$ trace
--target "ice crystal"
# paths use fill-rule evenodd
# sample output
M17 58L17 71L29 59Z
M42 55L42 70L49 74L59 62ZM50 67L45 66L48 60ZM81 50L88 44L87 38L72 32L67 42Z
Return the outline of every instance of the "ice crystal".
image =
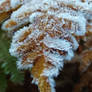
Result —
M20 6L20 8L13 12L11 15L10 19L9 19L3 23L2 28L2 29L10 31L13 31L19 29L18 31L14 33L10 49L10 54L18 58L17 64L19 69L25 69L32 68L31 73L34 79L33 78L33 83L38 84L40 91L41 92L53 92L55 91L54 86L54 82L53 78L57 76L62 68L64 63L64 60L72 60L70 59L74 56L74 52L78 47L78 43L75 37L76 36L83 36L88 31L90 31L90 27L91 25L88 20L89 20L89 15L91 19L92 11L92 0L14 0L1 0L0 3L0 13L5 12L12 11ZM24 25L29 24L29 27ZM19 30L20 27L24 27L20 29Z

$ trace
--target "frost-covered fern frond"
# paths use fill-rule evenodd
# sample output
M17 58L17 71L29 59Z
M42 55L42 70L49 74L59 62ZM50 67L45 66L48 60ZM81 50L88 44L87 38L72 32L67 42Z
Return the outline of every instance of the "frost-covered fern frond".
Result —
M92 25L88 20L92 20L92 1L90 0L15 0L17 1L9 0L4 0L3 2L1 1L0 3L1 13L6 12L13 11L13 9L16 9L19 5L20 7L20 8L13 12L8 20L3 23L2 28L2 29L6 30L10 32L15 32L13 31L17 30L18 31L14 33L10 49L9 50L11 55L14 56L18 58L17 65L19 69L31 69L31 73L33 78L33 83L37 84L39 86L40 92L55 92L54 85L55 87L54 79L59 73L59 71L63 68L64 60L71 60L71 59L74 55L73 51L74 52L78 47L78 43L75 37L73 36L82 36L91 29ZM18 30L17 29L21 28L22 29ZM24 25L28 24L28 26ZM9 1L9 3L6 2Z

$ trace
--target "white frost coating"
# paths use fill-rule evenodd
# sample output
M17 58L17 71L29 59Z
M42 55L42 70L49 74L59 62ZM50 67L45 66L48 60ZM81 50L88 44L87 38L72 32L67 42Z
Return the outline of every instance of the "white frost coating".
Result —
M48 68L50 69L45 69L42 75L41 76L53 77L57 77L59 73L59 71L64 67L60 67L62 66L62 62L61 64L54 67Z
M67 19L73 21L74 21L74 22L79 24L79 30L78 30L74 33L77 35L84 35L86 31L86 20L82 15L78 16L71 16L70 14L66 13L59 13L61 14L57 15L57 17Z
M36 39L43 33L38 30L34 30L31 34L29 34L27 38L24 40L22 44L24 44L25 43L31 39L35 41L36 43Z
M54 51L52 53L48 51L44 51L44 55L46 56L46 60L47 62L50 61L53 65L57 66L55 65L60 65L60 67L63 67L63 64L64 56L63 56L58 53Z
M38 79L34 78L31 74L32 79L33 77L32 83L38 85Z
M44 54L46 57L46 61L52 62L50 63L54 65L54 67L49 67L49 69L45 69L43 74L42 75L53 77L57 77L59 73L59 72L63 67L64 63L63 60L71 60L71 59L74 55L73 51L71 50L73 49L69 49L67 52L67 54L65 56L57 54L59 53L52 52L54 53L46 52L45 50Z
M56 87L54 79L51 77L50 76L48 80L51 86L51 90L52 88L51 92L56 92L55 89L55 85Z
M10 4L12 8L14 8L18 6L19 4L20 6L21 0L11 0Z
M78 9L79 11L84 12L88 12L89 10L89 13L92 13L92 5L87 3L88 2L82 2L78 0L57 0L60 1L66 5L73 5L73 7Z
M3 23L2 28L4 30L12 31L12 30L16 29L22 25L25 24L29 23L29 17L31 13L31 9L29 7L31 6L28 7L25 5L21 7L16 11L11 14L11 19L8 20ZM6 26L11 20L17 23L17 25L10 27L6 28ZM26 17L25 14L28 14ZM21 17L20 18L20 16L21 16Z
M30 68L30 70L33 66L33 64L22 64L22 59L20 57L19 60L17 62L17 68L22 70L25 69L25 70Z
M24 43L19 43L18 41L23 34L20 33L24 33L30 28L28 27L23 27L25 28L18 30L20 31L15 32L15 33L12 40L11 46L9 50L10 54L13 56L19 57L21 55L17 52L17 48L21 45L19 44L23 44Z
M25 69L32 68L33 66L32 62L33 64L32 57L31 60L28 56L25 61L26 62L22 62L23 57L29 55L29 53L34 52L39 52L39 54L41 50L41 54L36 56L35 57L35 58L39 56L44 55L45 56L45 60L46 62L50 62L53 66L48 66L48 68L44 69L44 72L39 76L46 76L50 79L46 80L50 83L52 90L52 92L55 92L54 85L55 87L54 78L54 77L58 76L59 72L62 68L64 64L64 60L72 60L70 59L74 56L74 52L73 51L77 49L79 45L78 44L78 43L72 34L80 36L84 35L86 31L87 21L89 16L92 15L92 4L88 4L89 0L86 0L86 2L81 2L81 0L14 0L16 1L11 0L11 4L12 8L14 8L19 4L23 4L17 11L13 12L10 19L3 24L3 29L4 29L7 30L7 28L5 29L5 25L9 23L10 20L12 20L16 22L17 24L17 25L10 28L9 26L8 30L10 30L12 30L19 27L24 24L30 22L29 27L24 27L23 29L19 30L14 34L10 50L9 50L12 56L16 56L18 58L17 65L19 69ZM19 42L19 39L28 31L30 31L30 28L32 32L29 33L25 39L21 42ZM33 83L38 84L38 80L34 78ZM33 40L34 46L31 52L31 50L30 50L32 43ZM21 46L27 45L30 48L21 48ZM45 22L46 28L45 25L42 29L41 26L41 21L43 26ZM45 36L43 37L42 37L41 41L39 41L39 37L41 36ZM67 24L69 23L73 23L71 25ZM51 34L53 35L50 35L50 28L51 30ZM44 46L43 45L47 46L44 48L43 49ZM20 51L16 50L19 48ZM64 24L66 24L64 29ZM47 29L45 33L45 28ZM59 35L59 32L63 32L61 33ZM47 31L49 28L49 32ZM54 34L55 32L55 36L53 36ZM28 42L30 43L27 44L27 41ZM0 4L2 2L1 0ZM66 6L70 5L69 6L69 7ZM68 28L69 25L69 30Z
M84 35L86 31L86 22L84 17L81 12L77 12L75 11L71 9L69 10L68 8L64 8L59 6L58 2L63 3L67 5L69 4L72 5L74 3L76 7L79 5L80 5L80 6L85 8L90 7L87 2L83 3L81 1L71 0L66 1L68 0L23 0L22 2L26 3L20 8L12 14L11 19L12 19L17 22L17 26L15 26L12 28L8 28L9 31L10 30L14 30L14 29L19 27L20 26L24 24L29 23L30 18L29 20L30 13L29 16L25 17L24 15L26 15L23 13L29 13L33 12L38 9L44 10L48 10L48 13L56 15L58 16L57 12L60 12L59 10L62 10L60 15L62 15L64 18L69 19L73 21L78 23L79 25L79 30L77 30L75 34L78 35ZM56 11L56 12L52 12L49 8L52 7L60 9ZM71 14L75 14L73 13L76 12L77 15L79 14L81 16L74 16L70 15L69 13L71 12ZM4 30L8 30L7 29L7 28L5 29L5 26L8 22L2 27ZM14 1L16 3L16 2L20 2L20 0L16 0L18 1ZM18 17L21 16L22 13L23 17ZM88 7L83 7L86 5ZM67 13L64 13L65 11L66 10ZM10 1L13 2L13 1L13 0ZM67 16L68 14L68 18Z
M36 40L36 38L42 33L38 30L35 30L30 34L28 36L24 41L20 42L18 41L22 36L25 32L29 31L31 26L27 27L23 27L25 28L18 30L20 31L15 32L15 33L12 40L11 46L9 50L9 51L11 55L16 57L20 57L22 54L17 51L18 47L26 43L28 40L33 39L35 42ZM21 33L22 33L22 34L21 35Z
M72 49L68 50L66 57L65 55L65 60L69 60L69 61L73 58L74 54Z
M21 15L24 16L21 14L30 13L31 11L31 10L30 6L24 5L22 6L16 11L12 13L11 18L19 18L17 17Z
M52 69L45 69L44 72L41 76L47 76L48 78L47 82L49 82L50 85L51 87L51 92L57 92L55 91L55 87L56 85L55 85L54 77L56 77L59 74L59 69L58 69L59 67L53 67ZM54 74L55 73L55 74ZM54 75L54 76L53 76Z
M56 49L61 50L67 51L72 48L71 43L69 41L62 39L56 38L52 38L48 36L45 38L44 38L43 42L47 47Z
M2 25L2 29L5 30L10 31L16 28L18 28L18 26L13 26L12 28L10 27L6 28L5 26L12 20L9 20L5 21Z
M51 89L51 92L55 92L55 84L54 77L57 77L59 73L60 69L61 70L63 66L64 61L63 63L63 58L61 58L61 56L53 54L51 57L51 54L47 54L49 55L47 56L53 60L52 64L56 66L50 67L48 68L50 69L45 69L42 75L40 76L45 76L49 77L48 82L50 83L52 91ZM45 51L45 53L46 53L46 52ZM55 60L56 60L56 61L55 62Z
M79 46L79 45L75 37L71 36L71 38L73 42L73 50L76 50Z
M18 19L13 20L15 19L11 20L8 20L3 23L2 28L4 30L10 31L14 30L18 28L24 24L30 23L29 22L29 18L26 18L26 19L19 21L21 20L15 21ZM8 23L9 24L10 21L13 21L17 24L15 25L7 28L5 27Z
M7 2L6 5L4 6L1 5L6 2L8 1L6 0L0 0L0 9L1 7L0 13L3 13L5 10L6 12L10 10L10 7Z
M31 1L32 0L11 0L10 4L12 8L15 8L19 6L20 5L25 4Z
M35 18L41 16L42 16L43 13L39 12L36 12L30 15L30 23L33 23Z
M42 3L41 4L41 0L29 0L31 1L26 4L22 6L16 11L12 13L11 18L16 18L14 19L18 18L19 15L26 13L30 13L36 10L37 9L38 9L43 6L40 6L44 3ZM44 1L45 0L42 1L42 2Z

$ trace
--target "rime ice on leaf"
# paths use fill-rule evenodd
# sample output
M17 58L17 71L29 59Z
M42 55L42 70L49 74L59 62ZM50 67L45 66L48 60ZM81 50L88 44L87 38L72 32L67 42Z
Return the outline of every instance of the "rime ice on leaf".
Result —
M27 2L31 0L0 0L0 13L7 12L17 8L18 7L23 4L27 3Z
M22 5L25 4L31 0L0 0L0 22L4 21L4 18L5 20L8 16L9 18L10 13L18 8Z
M55 91L54 86L54 82L53 78L57 76L62 68L64 63L64 60L71 60L71 59L74 55L73 51L77 49L78 48L78 44L74 36L82 36L85 34L86 30L88 31L90 30L89 25L91 26L91 23L89 23L89 17L87 17L92 15L92 5L91 0L65 0L20 0L14 1L10 0L11 3L7 6L9 7L13 7L6 10L6 8L4 12L7 11L12 10L12 8L16 8L16 6L21 5L21 7L12 13L10 19L9 19L3 23L2 27L4 30L13 31L22 27L24 28L22 28L16 32L15 33L12 40L11 46L9 52L10 50L11 55L17 57L18 59L17 64L19 69L26 69L31 68L31 73L33 77L33 83L37 84L39 86L40 92L53 92ZM3 12L4 8L2 8L0 12ZM29 24L30 25L24 27L23 26L27 24ZM1 1L0 1L1 4L3 2Z
M13 39L10 50L11 55L18 57L19 61L17 61L18 67L18 68L23 69L32 68L32 72L34 79L35 80L39 80L36 83L38 82L40 85L40 77L46 77L47 81L51 83L50 81L51 81L53 77L58 75L59 71L63 66L63 61L64 59L68 59L70 60L73 55L73 50L77 48L78 46L78 45L74 37L70 35L70 33L64 31L60 25L62 25L62 19L60 19L56 17L49 15L41 15L38 17L36 17L35 21L28 27L24 27L24 28L16 32L14 36L13 35ZM51 84L51 88L52 87L55 85Z

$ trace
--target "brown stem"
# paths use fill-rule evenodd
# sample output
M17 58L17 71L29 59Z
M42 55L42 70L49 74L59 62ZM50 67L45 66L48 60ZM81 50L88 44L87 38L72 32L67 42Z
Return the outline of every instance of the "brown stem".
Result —
M43 65L47 65L46 64L44 57L45 56L40 56L42 57L37 58L33 67L31 71L32 76L33 74L34 79L37 79L38 81L38 85L40 92L51 92L51 86L48 80L48 77L44 76L41 76L42 72L43 74L44 69L48 68L47 67Z

